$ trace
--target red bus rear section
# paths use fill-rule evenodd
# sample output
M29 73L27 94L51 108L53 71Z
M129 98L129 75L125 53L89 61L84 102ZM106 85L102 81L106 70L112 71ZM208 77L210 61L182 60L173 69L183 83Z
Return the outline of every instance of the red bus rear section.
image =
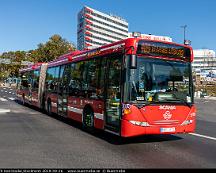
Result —
M44 110L49 114L54 113L67 118L80 122L87 129L100 129L124 137L129 137L150 134L165 134L188 133L195 131L196 119L196 108L194 104L193 85L191 66L193 59L193 52L190 46L167 42L150 41L139 38L130 38L95 49L84 51L76 51L62 56L49 63L39 63L20 70L21 83L17 87L17 98L24 104L32 105Z

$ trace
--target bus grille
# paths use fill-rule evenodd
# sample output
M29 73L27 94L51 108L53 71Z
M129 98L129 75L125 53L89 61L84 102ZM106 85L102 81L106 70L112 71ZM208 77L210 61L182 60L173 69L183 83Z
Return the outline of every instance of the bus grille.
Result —
M158 121L154 121L153 124L158 125L165 125L178 124L180 123L179 120L156 120Z

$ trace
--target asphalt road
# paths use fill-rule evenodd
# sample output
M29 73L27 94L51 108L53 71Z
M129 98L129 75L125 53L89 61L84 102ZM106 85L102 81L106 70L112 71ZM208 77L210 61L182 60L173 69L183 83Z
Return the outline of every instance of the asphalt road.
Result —
M75 122L66 120L57 116L49 116L35 109L29 107L25 107L15 102L15 94L13 89L0 87L0 168L216 168L216 100L212 100L200 99L196 100L198 111L197 122L197 126L195 134L168 135L151 135L121 140L115 136L107 133L99 131L94 134L83 131L81 125Z

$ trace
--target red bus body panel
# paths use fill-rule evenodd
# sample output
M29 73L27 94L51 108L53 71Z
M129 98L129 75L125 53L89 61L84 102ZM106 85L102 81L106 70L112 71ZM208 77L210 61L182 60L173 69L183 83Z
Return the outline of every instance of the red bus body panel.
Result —
M39 102L38 99L39 101L38 92L36 91L32 91L31 102L32 105L38 107L39 107Z
M149 134L168 134L185 133L194 132L195 128L195 123L196 109L194 105L190 108L186 106L178 105L180 106L176 105L175 106L171 105L167 106L168 109L165 109L166 105L162 105L158 106L154 105L156 106L147 106L140 109L139 109L135 106L131 106L131 113L127 115L123 115L122 122L121 131L121 135L125 137L135 136ZM135 125L130 122L131 120L133 121L142 122L146 122L147 124L145 127L137 125ZM175 131L167 132L161 132L161 128L175 128ZM186 121L191 121L191 123L186 125L184 125L185 120ZM169 109L171 107L171 108L176 108L172 110Z
M86 106L90 106L93 110L94 114L94 127L98 129L103 129L104 127L104 117L103 119L104 102L100 100L85 99L73 97L71 96L69 97L68 98L68 118L70 118L77 121L82 122L82 118L83 110Z

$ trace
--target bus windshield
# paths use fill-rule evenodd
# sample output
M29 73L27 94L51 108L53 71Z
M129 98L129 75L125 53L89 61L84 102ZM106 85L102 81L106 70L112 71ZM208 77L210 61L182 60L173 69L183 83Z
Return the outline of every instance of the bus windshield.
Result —
M142 56L137 58L137 69L127 69L126 86L127 93L128 91L127 97L127 101L132 102L138 102L142 101L150 103L160 103L164 102L173 103L179 102L188 104L192 102L192 87L190 87L192 84L190 78L191 70L191 66L189 62L175 61L166 60L162 59L158 59L148 58Z

